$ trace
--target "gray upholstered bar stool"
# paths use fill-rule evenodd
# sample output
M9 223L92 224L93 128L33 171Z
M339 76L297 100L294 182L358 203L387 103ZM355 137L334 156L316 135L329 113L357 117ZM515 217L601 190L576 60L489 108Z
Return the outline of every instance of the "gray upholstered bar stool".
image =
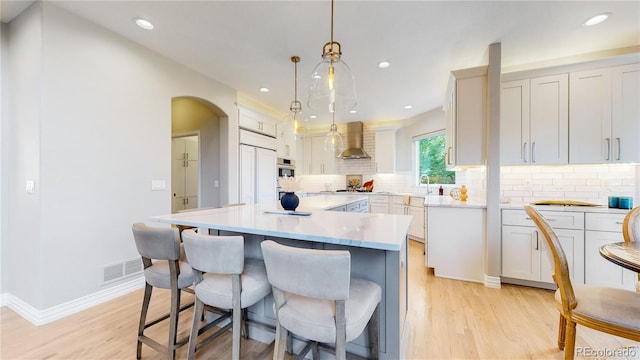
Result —
M173 228L149 227L142 223L134 223L132 229L137 249L142 258L146 283L138 330L137 353L137 359L141 359L142 343L146 344L159 352L166 352L169 359L175 359L175 350L188 342L188 338L177 340L178 317L180 311L193 306L193 302L180 308L181 290L193 284L193 275L191 267L188 263L180 260L181 254L180 237L177 229ZM152 293L154 287L171 290L171 307L169 313L150 322L146 322L147 313ZM167 347L145 335L144 330L162 321L169 318L169 333Z
M216 236L205 234L199 234L193 229L183 231L182 236L186 254L193 269L196 301L189 347L189 359L193 359L196 349L214 339L232 326L232 359L236 360L240 359L240 329L243 318L243 310L255 304L271 293L271 287L267 280L266 272L263 260L244 258L244 238L240 236ZM197 315L202 313L204 305L208 305L221 309L231 309L233 317L231 323L202 340L198 344L198 336L206 332L213 323L200 328L201 317Z
M379 307L382 291L379 285L371 281L350 277L350 255L349 251L304 249L285 246L270 240L261 243L268 279L271 284L275 302L276 328L276 337L273 360L282 360L284 356L288 332L292 333L312 341L295 357L302 358L312 348L314 360L319 360L318 343L334 343L337 360L346 360L346 343L355 340L369 323L370 359L379 359L379 324L380 312Z

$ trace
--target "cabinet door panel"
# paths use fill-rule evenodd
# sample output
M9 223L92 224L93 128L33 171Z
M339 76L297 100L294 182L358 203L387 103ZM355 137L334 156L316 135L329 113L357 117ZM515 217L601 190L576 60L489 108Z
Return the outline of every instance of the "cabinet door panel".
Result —
M584 231L580 230L554 229L557 235L566 257L568 265L570 277L574 284L584 284ZM541 267L540 280L549 283L553 283L552 273L553 267L553 258L548 245L542 234L540 234L540 239L542 252L541 259Z
M408 214L413 216L409 230L409 234L411 237L423 240L425 237L425 209L426 208L422 207L408 206Z
M520 165L529 163L529 100L529 79L524 80L511 81L502 83L501 98L501 120L500 129L501 133L500 138L501 145L500 156L501 164L506 165Z
M255 202L255 148L247 145L240 145L240 202L251 204Z
M275 151L266 149L256 148L256 176L255 178L257 195L256 203L272 203L277 200L276 188L277 184L277 172L276 168L277 156Z
M511 226L502 226L502 276L519 279L538 281L540 278L540 239L536 239L536 228Z
M623 241L623 235L619 232L585 231L585 284L627 289L630 290L635 290L635 284L636 274L617 265L603 258L599 253L599 248L608 243Z
M612 71L612 87L613 91L612 118L613 123L612 130L613 151L612 158L614 162L640 162L640 122L640 105L638 100L640 97L640 64L629 65L614 67Z
M530 88L530 144L531 164L568 164L568 74L555 75L531 79Z
M570 73L570 130L569 135L570 153L570 163L575 164L602 163L611 161L613 140L611 136L611 73L609 68Z

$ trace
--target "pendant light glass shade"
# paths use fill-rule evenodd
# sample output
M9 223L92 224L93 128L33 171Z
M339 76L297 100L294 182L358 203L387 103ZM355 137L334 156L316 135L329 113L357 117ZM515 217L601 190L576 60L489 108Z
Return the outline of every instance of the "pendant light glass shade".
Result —
M304 117L302 111L302 106L301 102L297 100L297 64L301 59L297 56L292 56L290 61L294 63L295 74L294 79L294 101L291 102L289 110L290 110L283 119L283 123L282 125L286 132L292 132L296 140L297 139L302 138L308 134L308 121Z
M344 140L342 136L338 131L335 122L335 116L334 116L332 124L329 131L325 136L324 141L324 152L332 152L336 156L337 156L344 151Z
M330 42L326 43L323 48L322 60L314 69L312 73L311 84L308 95L307 105L311 109L317 111L324 111L335 112L336 110L345 111L349 111L355 108L357 104L355 89L355 80L350 68L341 58L341 47L339 43L333 40L333 12L334 2L332 0L331 5L331 38Z

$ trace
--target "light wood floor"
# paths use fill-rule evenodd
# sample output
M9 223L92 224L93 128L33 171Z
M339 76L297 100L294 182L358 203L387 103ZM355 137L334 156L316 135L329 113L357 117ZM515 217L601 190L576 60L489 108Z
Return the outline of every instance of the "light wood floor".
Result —
M558 315L553 303L553 292L519 286L503 285L502 289L489 289L480 284L437 278L424 267L423 244L411 241L409 255L409 307L410 339L408 357L415 359L563 359L563 353L556 348ZM142 297L141 290L38 328L3 306L0 313L0 359L135 359L137 326ZM638 347L639 343L600 333L578 325L576 347L590 347L594 349L618 349L631 346ZM225 335L197 354L199 359L230 359L230 336ZM150 317L159 314L168 306L168 293L157 290L151 302ZM247 339L242 346L242 359L254 359L267 345ZM183 312L180 335L187 335L192 312ZM144 345L142 359L163 359L161 355ZM160 325L152 335L157 339L165 339L166 325ZM178 358L185 358L186 347L178 351ZM191 295L185 294L183 300L191 300ZM640 360L640 347L634 354Z

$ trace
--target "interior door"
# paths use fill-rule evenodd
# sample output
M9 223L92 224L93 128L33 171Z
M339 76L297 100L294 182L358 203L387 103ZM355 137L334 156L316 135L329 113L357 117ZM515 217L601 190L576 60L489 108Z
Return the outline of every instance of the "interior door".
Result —
M198 135L179 137L172 139L172 186L172 212L198 207L199 181L199 156Z

